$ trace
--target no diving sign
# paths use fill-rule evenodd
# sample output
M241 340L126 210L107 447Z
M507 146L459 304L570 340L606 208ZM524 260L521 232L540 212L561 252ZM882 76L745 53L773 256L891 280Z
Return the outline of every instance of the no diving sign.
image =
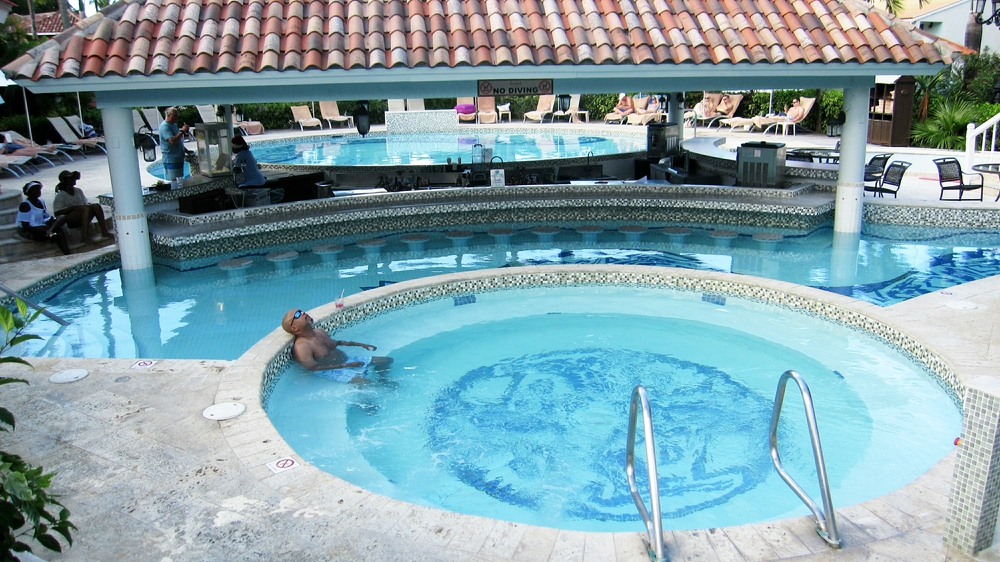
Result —
M298 467L299 463L290 457L285 457L274 461L265 465L275 474Z
M553 93L553 81L550 79L542 79L538 80L482 80L478 81L478 88L479 96L519 96L548 95Z

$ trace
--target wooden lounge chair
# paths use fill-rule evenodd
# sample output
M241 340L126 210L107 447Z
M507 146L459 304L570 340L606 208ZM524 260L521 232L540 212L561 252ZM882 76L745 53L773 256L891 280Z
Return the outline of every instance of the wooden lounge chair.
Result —
M48 119L56 131L64 141L65 145L74 145L81 148L80 153L85 156L85 152L87 148L98 149L106 153L106 151L103 146L103 138L82 138L64 117L48 117ZM63 149L63 145L60 145L59 149Z
M293 114L293 120L300 126L300 130L304 130L305 126L314 127L318 127L322 130L322 120L314 118L308 105L301 105L299 106L289 106Z
M336 101L331 101L325 102L321 101L319 103L322 119L326 120L328 125L332 130L333 126L333 123L335 123L349 127L353 127L354 125L352 116L345 116L340 114L338 104Z
M401 112L406 110L406 105L404 99L388 99L388 111L397 111Z
M886 170L873 186L864 186L864 192L871 192L882 198L884 194L891 193L895 199L901 186L901 182L906 171L911 165L911 163L902 161L894 161Z
M407 111L425 111L424 101L422 98L410 99L408 97L405 101Z
M958 201L962 201L965 191L979 191L979 201L983 201L983 175L979 173L964 173L958 160L952 157L946 157L932 160L938 168L941 193L938 200L953 201L957 199L944 199L945 191L959 191Z
M543 123L547 115L551 119L556 99L556 95L540 95L536 110L525 112L523 122L531 121L536 122Z
M459 122L473 123L477 122L478 114L476 100L474 97L458 97L456 101L456 111L458 111L458 116ZM471 113L464 113L460 111L469 111L471 108Z

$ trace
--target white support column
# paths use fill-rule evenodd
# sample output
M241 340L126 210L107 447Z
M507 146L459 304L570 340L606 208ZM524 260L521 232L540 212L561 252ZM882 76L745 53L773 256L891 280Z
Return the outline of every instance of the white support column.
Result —
M844 110L847 117L842 129L840 156L840 168L837 185L835 207L834 232L851 233L860 232L862 224L864 175L868 127L868 107L870 90L863 88L845 88L844 93Z
M102 115L114 202L114 215L117 238L123 270L138 270L152 267L151 251L148 227L143 201L137 153L133 141L133 125L131 109L124 107L102 108Z

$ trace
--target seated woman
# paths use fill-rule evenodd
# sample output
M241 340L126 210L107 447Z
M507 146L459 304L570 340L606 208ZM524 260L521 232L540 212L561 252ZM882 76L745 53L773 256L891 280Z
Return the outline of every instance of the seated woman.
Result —
M75 187L76 181L81 177L79 172L65 170L59 173L59 182L55 188L56 193L53 205L55 217L65 217L65 223L72 228L80 228L82 240L88 240L88 233L91 221L96 218L101 231L102 238L107 238L111 236L106 227L106 221L104 211L101 205L96 203L90 204L82 190Z
M262 186L267 182L260 171L256 161L243 137L239 135L235 135L232 139L231 143L234 161L233 160L234 169L242 168L243 172L243 181L238 184L239 188L250 187L257 187Z
M712 116L724 116L728 117L730 113L734 110L734 108L729 95L724 94L721 99L718 105L714 108Z
M44 203L40 198L43 185L37 181L29 181L21 190L28 199L20 203L15 219L23 236L32 240L41 241L52 241L56 242L63 254L68 255L70 251L65 233L62 228L67 220L65 216L56 219L48 214Z

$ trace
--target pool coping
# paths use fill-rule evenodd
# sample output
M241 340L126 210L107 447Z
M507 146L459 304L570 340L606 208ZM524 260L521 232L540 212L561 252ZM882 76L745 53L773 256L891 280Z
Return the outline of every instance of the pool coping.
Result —
M481 283L484 279L501 277L513 281L525 276L548 277L547 282L569 279L585 282L597 275L627 279L668 280L683 288L730 294L723 289L737 290L735 295L760 300L776 299L784 306L804 306L809 312L865 329L874 329L876 337L903 342L903 348L915 351L961 396L964 392L963 383L934 347L921 343L899 327L880 319L880 307L838 295L789 283L735 274L646 266L536 266L467 272L403 282L345 297L345 307L339 312L332 301L309 312L322 323L334 317L347 321L378 309L378 301L401 303L399 295L412 291L424 296L440 292L443 283ZM342 490L345 495L358 493L359 488L315 468L296 455L271 424L263 408L268 380L289 357L291 337L279 328L255 344L223 373L215 403L239 401L247 405L247 412L237 419L220 422L221 431L237 456L261 482L273 486L319 485ZM835 507L846 548L892 539L911 532L940 533L948 503L956 454L952 452L919 478L892 493L853 506ZM770 552L764 559L829 554L829 548L814 531L811 517L796 518L709 530L665 532L665 541L673 558L699 544L719 550L724 542L742 552ZM484 518L419 506L365 491L390 510L418 514L419 526L448 525L461 529L482 525ZM618 560L645 560L644 533L611 533L615 544L627 545ZM288 456L301 463L301 469L273 474L266 464ZM608 533L582 533L585 542L601 542ZM538 534L546 528L516 524ZM260 388L259 394L251 397L246 391ZM456 552L468 552L456 544Z

